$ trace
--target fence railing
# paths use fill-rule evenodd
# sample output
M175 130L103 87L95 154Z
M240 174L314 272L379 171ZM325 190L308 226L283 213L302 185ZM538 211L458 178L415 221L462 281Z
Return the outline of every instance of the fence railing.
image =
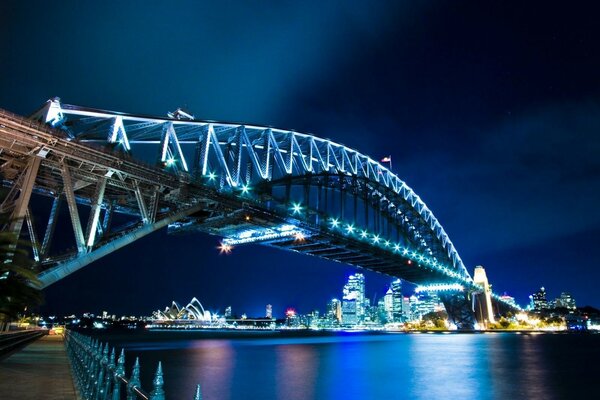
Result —
M153 381L153 388L149 394L141 388L139 358L136 358L130 377L126 378L125 367L125 353L122 349L117 359L114 347L109 350L108 343L102 343L97 340L73 331L67 330L65 336L65 344L68 356L70 359L76 386L80 397L85 400L121 400L124 396L128 400L142 399L147 400L165 400L165 393L163 388L164 382L161 362L159 362ZM197 385L193 400L202 400L200 385Z

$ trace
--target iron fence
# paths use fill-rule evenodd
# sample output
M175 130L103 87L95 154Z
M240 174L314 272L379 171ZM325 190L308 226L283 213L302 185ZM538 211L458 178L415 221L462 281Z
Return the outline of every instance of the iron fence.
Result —
M117 359L114 347L109 350L109 345L92 338L73 331L67 330L65 336L65 344L68 356L71 362L76 387L80 398L86 400L120 400L124 398L131 400L141 399L148 400L165 400L164 383L161 361L159 362L153 381L153 387L150 394L142 389L140 379L140 367L139 358L136 358L130 377L128 379L125 372L125 353L122 349ZM202 400L201 388L198 384L193 399Z

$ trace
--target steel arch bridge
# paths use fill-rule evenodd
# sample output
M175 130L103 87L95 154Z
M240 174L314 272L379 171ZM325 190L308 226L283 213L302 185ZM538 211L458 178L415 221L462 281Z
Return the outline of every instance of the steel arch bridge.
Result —
M458 326L468 327L474 324L467 293L483 290L472 279L446 232L421 198L396 175L373 159L351 148L311 135L267 127L197 120L181 108L164 118L135 115L63 104L54 97L28 119L0 110L0 162L6 191L0 212L12 215L12 222L3 228L20 234L24 223L32 245L32 255L40 268L39 277L45 287L105 255L165 226L173 233L200 231L223 237L222 250L246 243L258 243L345 263L404 279L417 284L434 284L453 289L442 297L448 310ZM60 249L54 236L61 208L68 208L75 249ZM34 193L47 199L49 210L38 212L29 200ZM42 226L44 234L38 237L40 222L46 215L48 222Z

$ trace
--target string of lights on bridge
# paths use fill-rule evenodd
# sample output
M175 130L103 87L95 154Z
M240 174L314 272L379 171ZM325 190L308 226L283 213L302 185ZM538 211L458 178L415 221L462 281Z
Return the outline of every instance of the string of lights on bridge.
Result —
M409 265L413 263L425 265L436 270L453 279L461 282L463 284L433 284L428 291L439 291L444 290L463 291L466 286L476 290L480 288L473 281L445 266L435 259L416 252L399 244L383 238L378 234L370 232L364 229L357 228L353 223L344 222L337 218L331 217L328 221L328 225L331 231L368 243L372 246L387 250L406 258ZM293 237L299 241L303 241L310 233L293 225L286 224L279 227L264 229L258 229L242 232L234 238L225 238L220 244L219 249L221 253L229 254L235 245L271 240L284 237ZM291 215L297 217L303 213L305 207L300 202L292 202L289 211ZM248 185L242 185L240 189L240 195L248 195L251 189ZM206 177L213 182L218 176L211 172Z

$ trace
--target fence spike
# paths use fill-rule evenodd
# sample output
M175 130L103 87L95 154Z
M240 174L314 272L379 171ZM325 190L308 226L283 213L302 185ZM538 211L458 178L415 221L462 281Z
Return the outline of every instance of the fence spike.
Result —
M134 388L141 386L140 379L140 370L139 357L136 357L135 363L133 368L132 375L129 381L127 388L127 400L133 400L137 397L134 393Z
M153 382L153 389L150 395L150 400L165 400L165 393L163 388L164 382L161 362L159 361L158 365Z

